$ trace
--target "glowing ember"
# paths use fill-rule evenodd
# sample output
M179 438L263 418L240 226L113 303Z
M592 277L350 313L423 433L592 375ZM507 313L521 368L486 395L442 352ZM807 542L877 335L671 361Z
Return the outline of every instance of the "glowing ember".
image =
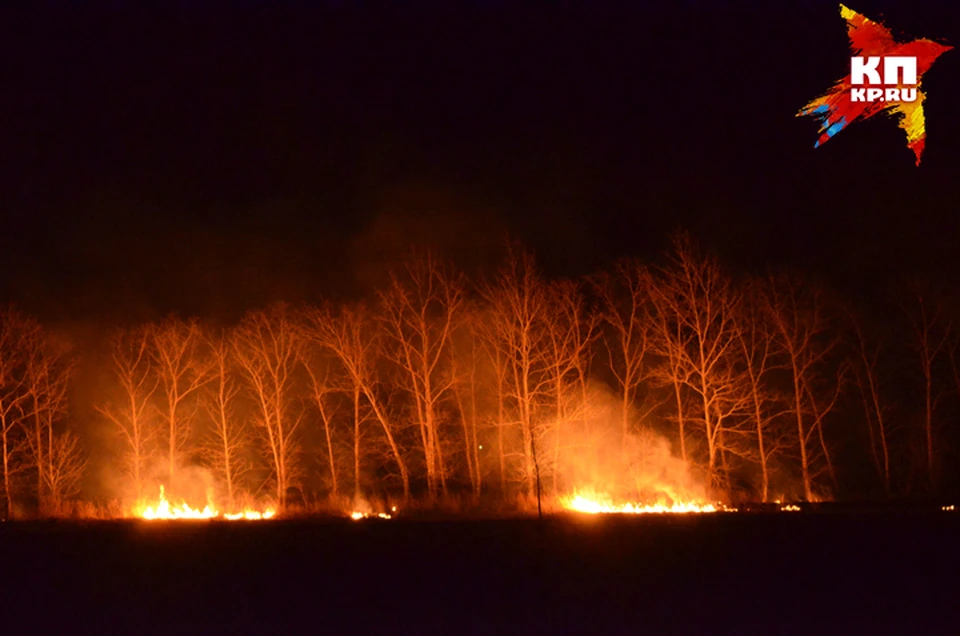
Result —
M190 520L213 519L221 518L227 520L255 520L268 519L274 516L275 511L271 509L264 511L245 510L239 513L227 514L222 514L209 503L201 510L193 508L184 502L177 506L172 506L166 497L164 486L161 484L159 502L154 506L148 506L138 505L134 512L134 516L149 520Z
M951 505L947 506L943 506L942 509L944 511L953 511L955 510L955 506L954 505Z
M781 506L781 511L799 511L801 510L799 506L790 504L792 505Z
M561 498L561 503L565 509L576 512L588 514L608 514L683 513L706 513L717 512L717 508L711 504L685 503L659 504L635 504L631 503L619 504L614 504L609 497L590 494L576 494L569 497Z
M391 515L383 513L378 513L374 514L370 513L354 512L349 516L355 520L374 517L385 519L390 519L393 517Z
M384 519L391 519L392 515L384 513L368 513L355 511L350 514L350 519L357 520L374 517ZM397 509L395 506L391 508L391 512L395 513Z

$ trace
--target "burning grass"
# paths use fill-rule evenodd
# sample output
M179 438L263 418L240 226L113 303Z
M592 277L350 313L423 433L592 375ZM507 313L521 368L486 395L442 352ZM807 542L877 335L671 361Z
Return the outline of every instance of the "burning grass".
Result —
M140 502L132 508L132 516L146 520L193 520L220 519L232 521L239 520L260 520L269 519L275 516L276 512L273 507L262 510L247 509L232 513L221 513L211 501L202 509L193 508L183 501L176 505L170 503L166 496L164 486L160 485L159 499L154 503Z
M615 502L610 496L592 491L580 491L571 495L559 498L562 508L568 511L587 514L660 514L711 513L726 509L706 502L660 502L649 504L626 502Z
M151 521L158 520L176 521L183 520L217 520L236 521L240 520L255 521L273 519L277 514L276 508L271 506L260 509L248 507L238 511L227 513L221 512L213 502L209 500L203 509L191 507L184 499L175 505L167 498L164 485L159 485L159 498L154 502L141 501L132 507L131 514L133 518ZM397 506L392 506L389 513L374 511L366 501L356 501L350 513L341 513L354 520L371 518L392 519L397 511Z

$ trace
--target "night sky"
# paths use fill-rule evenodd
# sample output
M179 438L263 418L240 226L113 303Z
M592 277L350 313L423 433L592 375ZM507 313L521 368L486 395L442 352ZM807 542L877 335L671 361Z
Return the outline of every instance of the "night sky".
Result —
M586 2L310 3L189 3L190 8L134 11L96 2L75 10L54 2L28 12L0 13L0 296L51 323L114 323L175 312L228 321L268 302L363 295L381 271L412 246L433 246L470 268L488 263L507 232L533 249L550 276L586 275L628 254L655 259L674 229L687 228L738 270L799 267L845 291L885 287L904 275L923 274L956 285L957 196L960 167L960 49L945 53L924 78L928 139L924 161L918 169L900 128L884 117L855 125L816 151L817 123L794 113L848 71L847 37L837 2L797 0L776 2ZM905 33L960 45L960 3L850 1L850 7Z

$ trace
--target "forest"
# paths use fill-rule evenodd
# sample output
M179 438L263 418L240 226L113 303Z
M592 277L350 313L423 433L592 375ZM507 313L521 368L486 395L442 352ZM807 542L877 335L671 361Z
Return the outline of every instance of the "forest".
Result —
M960 409L960 330L953 328L958 307L931 285L907 280L880 303L850 302L821 282L794 272L733 274L718 257L682 231L657 261L623 260L607 270L578 280L547 280L523 246L507 242L499 267L473 279L428 250L397 264L376 294L360 302L281 304L251 310L236 324L223 327L180 315L119 329L95 351L83 350L11 305L0 315L0 433L5 517L124 515L132 503L153 496L160 485L181 498L213 497L224 510L267 499L281 510L349 509L359 501L388 499L421 508L523 510L585 488L623 501L658 502L701 500L728 502L870 500L943 497L956 489L954 430ZM98 367L93 391L74 389L91 363Z

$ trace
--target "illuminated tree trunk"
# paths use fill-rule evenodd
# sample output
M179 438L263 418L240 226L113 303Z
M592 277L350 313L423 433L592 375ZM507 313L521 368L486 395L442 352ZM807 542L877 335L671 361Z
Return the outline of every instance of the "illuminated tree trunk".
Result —
M478 492L477 481L477 474L474 465L474 455L472 447L475 441L470 431L470 425L461 389L456 386L454 393L458 411L459 411L463 436L465 457L466 462L471 484L471 489L475 496Z
M295 399L294 373L301 354L299 333L285 305L276 305L267 310L249 313L243 320L237 330L235 350L237 360L245 372L249 387L259 409L258 421L267 444L272 467L276 480L277 499L281 508L288 506L287 493L299 475L298 455L299 447L299 429L303 414L296 416L290 413Z
M472 321L468 321L463 332L469 344L469 351L463 353L456 348L451 348L451 373L454 379L452 387L462 426L465 456L471 484L471 489L476 502L481 492L482 479L478 446L476 394L477 344ZM465 365L459 362L460 358L465 358ZM463 366L468 367L465 372Z
M766 503L769 497L769 474L766 450L764 443L764 433L762 423L761 407L755 393L752 395L754 403L754 414L757 430L758 448L761 470L761 491L762 495L761 502Z
M731 415L743 409L742 377L734 352L737 348L735 319L741 303L741 295L715 257L701 253L688 234L675 235L669 264L661 270L651 286L656 315L657 335L653 346L665 361L668 381L674 384L679 412L682 418L683 406L680 384L697 397L697 415L694 421L702 422L707 449L707 470L712 487L718 484L717 470L720 451L745 453L741 448L734 449L728 438L721 439L722 430ZM681 455L686 456L685 442L681 432Z
M69 431L52 436L47 455L49 466L49 472L45 475L47 488L50 498L50 511L54 514L62 514L65 500L78 493L80 489L79 484L85 470L87 462L82 453L77 436Z
M874 426L871 415L872 408L865 393L862 393L862 400L867 423L871 452L871 456L878 474L883 483L884 491L886 496L890 497L890 487L888 475L889 462L887 456L886 441L884 438L881 445L884 457L882 463L880 457L877 452L877 442L878 432L874 432ZM883 439L883 428L882 424L878 424L879 436Z
M329 411L328 395L331 391L329 361L317 355L307 355L305 352L302 356L302 364L307 373L312 396L322 423L327 451L327 459L331 477L331 492L334 497L339 496L338 475L334 449L332 415ZM321 377L321 367L323 372Z
M500 485L501 495L505 495L507 491L506 451L504 437L504 427L507 414L506 403L506 368L501 351L496 349L493 356L494 357L497 377L497 419L496 424Z
M31 397L30 386L31 374L30 367L38 352L42 339L40 326L12 308L0 309L0 442L2 454L4 494L7 519L14 515L14 486L13 473L20 467L22 454L30 441L29 418Z
M494 284L486 286L482 291L490 312L486 336L492 350L502 355L507 374L508 398L515 405L523 446L523 467L528 496L537 493L539 502L539 462L537 457L541 424L536 418L538 409L546 405L550 392L550 362L547 313L550 309L548 291L537 270L532 257L511 245L504 265L500 268Z
M196 321L185 322L175 318L171 318L151 327L151 348L164 399L163 412L167 427L168 480L172 483L175 477L179 453L187 443L195 408L185 412L186 408L195 406L195 402L191 400L209 378L209 363L198 349L203 335Z
M150 354L150 333L143 328L119 333L113 344L113 360L114 374L119 386L119 400L96 407L98 412L113 424L125 447L124 461L126 472L137 500L141 500L144 492L147 464L154 449L153 443L155 435L149 416L152 399L158 386Z
M605 339L609 360L609 367L619 386L621 409L620 423L622 442L625 453L628 446L628 438L630 434L630 414L637 388L649 377L646 367L652 321L650 291L651 279L646 267L639 262L623 262L618 265L615 276L604 276L595 286L602 302L601 316L611 334ZM681 443L683 453L686 447Z
M356 384L353 393L354 415L354 423L353 438L354 446L353 450L354 460L354 496L355 500L359 500L361 495L360 476L360 429L361 425L360 410L360 400L361 394L359 384Z
M823 290L818 284L788 276L772 277L765 290L766 295L765 306L776 332L778 344L789 363L793 386L791 410L797 424L797 443L800 454L805 497L810 501L815 497L809 444L814 433L821 434L824 419L836 403L843 371L837 375L834 397L825 408L817 404L819 392L838 364L845 370L844 365L831 358L841 337L833 327L833 322L825 316ZM829 471L833 469L826 443L819 436ZM804 417L809 415L814 420L807 426Z
M364 385L362 388L367 399L377 419L381 424L391 450L400 470L404 496L404 500L408 501L410 497L410 478L408 469L397 444L394 437L391 424L387 417L385 412L368 387Z
M333 496L339 495L338 479L338 475L333 444L332 426L331 417L326 408L322 396L317 396L318 406L323 424L326 444L328 453L328 459L331 478L331 485Z
M713 425L711 414L711 407L708 395L708 388L704 379L701 382L701 393L703 408L703 413L706 438L708 449L708 473L710 477L711 485L715 485L717 479L716 470L716 455L717 451L716 436L716 431Z
M233 476L232 465L233 458L229 444L225 438L223 442L224 468L224 473L228 497L228 504L231 510L235 510L235 488ZM221 428L224 424L221 420L220 424Z
M211 381L201 395L203 404L213 424L211 435L205 440L202 449L226 487L229 508L231 512L236 512L238 494L241 479L249 467L242 452L249 446L250 440L246 429L235 413L234 404L240 391L233 374L234 361L231 355L232 347L227 335L222 335L216 341L208 343L211 353Z
M552 484L554 496L559 494L559 477L562 445L561 443L565 412L563 401L563 391L562 372L558 369L554 370L555 415L556 421L554 435L555 440L553 452L554 456L553 460L554 466L552 473Z
M801 474L806 502L814 499L808 454L807 443L808 435L805 429L803 420L804 406L799 377L799 367L795 359L791 356L791 364L793 376L794 400L794 414L796 418L798 440L801 463Z
M470 381L469 385L470 405L469 429L471 440L470 445L474 459L473 464L475 475L473 482L474 493L477 498L481 495L483 482L483 478L479 453L479 446L477 412L476 395L476 369L475 360L470 368ZM477 355L474 342L473 356Z
M676 380L672 381L677 408L678 431L680 446L680 452L681 460L685 463L688 461L686 447L686 439L684 423L684 414L682 392L681 394L682 385L680 381Z
M451 337L461 318L464 282L462 277L430 254L415 257L391 277L389 288L379 296L383 313L381 319L392 345L385 351L399 366L407 377L406 383L415 403L426 467L429 496L434 500L440 491L446 493L446 468L437 412L439 403L452 388L453 377L444 367L451 344Z
M11 474L12 473L11 458L11 446L10 439L12 428L9 418L5 414L0 417L0 435L2 435L3 469L5 508L6 513L5 518L9 519L13 517L13 508ZM0 410L4 406L0 403Z
M766 381L769 373L777 365L773 350L774 340L770 321L764 312L762 280L748 281L745 301L737 315L736 332L742 355L747 381L745 389L749 395L746 411L752 419L757 441L758 462L761 470L761 498L764 503L769 500L770 478L770 460L777 448L777 438L772 435L776 430L776 415L771 413L769 405L777 401L769 389Z
M824 437L822 425L817 425L818 436L827 466L829 476L835 490L837 487L837 480L834 466L829 449Z
M364 315L365 308L343 308L336 317L327 311L309 310L306 316L306 330L308 337L334 354L353 384L355 393L355 426L359 421L359 395L364 396L384 434L393 457L400 472L405 502L410 500L410 477L407 464L394 437L393 424L375 389L377 382L372 357L374 353L382 353L382 340L379 333ZM357 433L354 441L360 439Z
M536 460L536 441L533 425L532 402L533 398L530 386L530 375L531 371L527 355L528 347L528 336L525 330L521 336L521 357L515 373L518 389L521 423L525 449L527 489L528 494L533 494L537 491L539 467Z
M144 430L144 422L141 416L142 408L135 395L130 395L130 422L131 426L130 435L130 444L132 453L133 469L133 481L137 500L142 499L144 486L143 480L147 453L146 447L147 434Z

